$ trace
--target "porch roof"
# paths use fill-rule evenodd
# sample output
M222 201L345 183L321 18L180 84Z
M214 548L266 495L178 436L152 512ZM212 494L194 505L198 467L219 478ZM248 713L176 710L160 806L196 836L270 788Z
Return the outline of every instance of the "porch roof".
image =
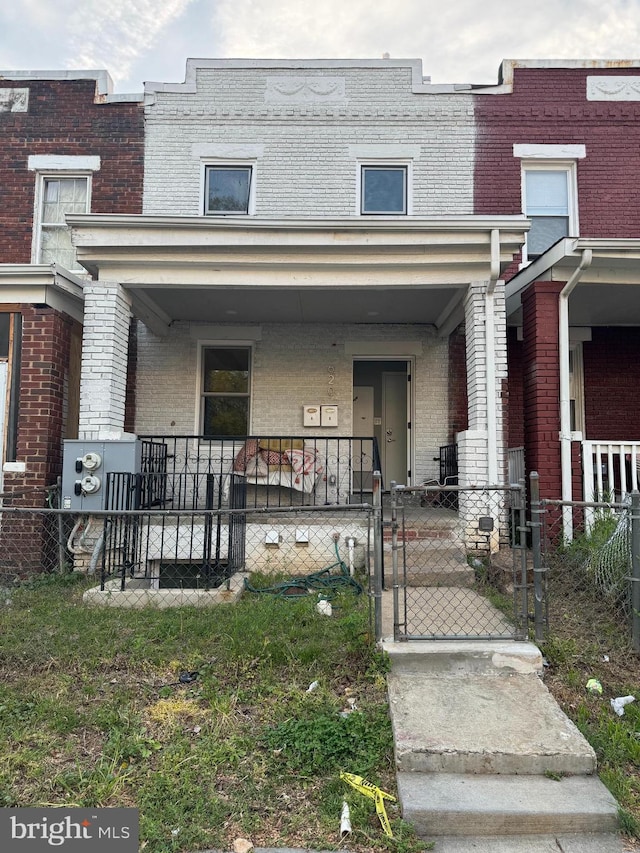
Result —
M40 304L49 306L65 313L82 323L83 317L83 303L82 278L55 264L0 264L0 305Z
M588 262L582 271L578 282L569 299L569 325L574 326L640 326L640 293L637 289L640 285L640 238L563 238L508 282L506 291L507 301L507 314L510 325L519 325L522 321L522 294L532 284L537 281L567 282L580 264L586 249L590 254Z
M159 334L173 320L247 322L426 323L447 334L461 321L463 297L469 282L488 280L496 266L505 270L521 247L529 222L522 216L486 217L467 216L424 218L257 219L244 217L77 215L68 217L79 262L97 279L121 282L132 294L134 313ZM498 232L498 257L492 259L491 232Z

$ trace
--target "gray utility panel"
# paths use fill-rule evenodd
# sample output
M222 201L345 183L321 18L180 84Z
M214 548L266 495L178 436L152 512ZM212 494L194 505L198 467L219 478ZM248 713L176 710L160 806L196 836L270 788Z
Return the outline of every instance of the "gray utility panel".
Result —
M109 474L120 473L136 474L140 472L142 459L142 442L138 439L87 441L74 439L64 441L62 488L62 508L82 512L102 510L106 508L107 478Z

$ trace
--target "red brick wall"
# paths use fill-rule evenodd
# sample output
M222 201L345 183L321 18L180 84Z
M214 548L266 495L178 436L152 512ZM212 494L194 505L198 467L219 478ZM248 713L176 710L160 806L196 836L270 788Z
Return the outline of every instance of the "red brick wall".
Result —
M640 230L640 183L628 177L640 173L640 103L586 101L586 78L591 75L638 75L638 69L611 69L515 69L513 93L503 95L477 95L475 101L477 131L475 185L475 212L479 214L516 214L522 212L520 160L513 156L513 143L548 144L585 144L587 157L577 162L580 236L595 237L637 237Z
M638 390L640 386L640 328L610 327L593 327L592 332L592 341L583 343L586 438L594 440L640 440L640 406L638 402Z
M27 487L36 489L41 497L44 487L53 484L61 472L62 440L65 412L65 385L68 371L71 329L74 321L51 308L22 305L22 338L19 399L19 416L17 440L17 459L26 464L26 474L5 474L5 491L16 491ZM32 497L26 504L34 505Z
M559 403L559 363L558 344L559 340L558 295L564 283L558 282L538 282L523 293L523 379L525 448L527 475L534 469L540 476L540 491L542 497L557 499L561 497L560 446L559 437L560 422Z
M449 443L454 443L456 433L466 430L468 425L467 379L466 366L466 344L464 326L461 326L450 335L449 342L449 432L448 439Z
M91 211L98 213L140 213L142 209L143 155L143 112L141 103L120 103L108 104L95 102L95 81L20 81L0 80L0 88L29 87L29 112L0 112L0 232L2 236L0 263L27 263L31 261L32 225L34 207L35 173L27 169L28 156L50 154L73 155L98 155L101 159L101 169L93 173Z

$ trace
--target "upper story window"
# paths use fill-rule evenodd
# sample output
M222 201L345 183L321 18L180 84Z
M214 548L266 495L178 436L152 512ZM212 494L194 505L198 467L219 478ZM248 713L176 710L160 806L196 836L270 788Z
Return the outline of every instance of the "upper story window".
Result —
M205 214L212 215L247 214L251 213L253 190L253 167L249 165L211 165L205 167Z
M222 345L224 346L205 346L202 350L202 367L201 414L202 434L206 436L222 436L227 437L246 436L249 431L250 371L251 348L247 346Z
M574 225L575 219L573 215L575 194L574 185L574 171L571 165L552 168L546 165L534 167L524 164L523 172L524 212L531 221L531 228L527 235L527 254L528 260L539 255L561 238L577 234Z
M75 257L75 250L71 242L71 232L65 221L65 214L84 213L89 211L90 176L49 176L41 175L40 199L36 232L36 262L49 264L55 262L71 270L78 267Z
M28 168L36 173L36 183L32 258L33 262L47 264L55 262L71 270L79 270L71 240L71 233L64 218L68 214L82 214L90 212L92 173L101 169L101 158L96 155L66 155L49 154L45 155L29 155Z
M586 157L586 146L582 144L564 143L537 144L519 143L513 145L513 155L521 160L522 178L522 196L523 212L532 221L523 252L523 264L540 255L561 238L571 236L579 236L577 186L577 161Z
M365 215L369 214L380 215L406 215L408 211L408 165L374 164L360 166L360 214Z

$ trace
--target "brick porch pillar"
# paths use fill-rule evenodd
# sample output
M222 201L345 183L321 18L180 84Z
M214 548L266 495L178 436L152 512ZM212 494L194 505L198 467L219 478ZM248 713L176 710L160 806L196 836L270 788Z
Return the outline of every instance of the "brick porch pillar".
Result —
M80 400L79 438L87 440L117 439L125 436L125 415L127 391L127 369L131 307L129 295L119 283L101 281L87 283L84 288L85 301Z
M528 477L529 471L537 471L540 476L540 486L541 496L552 499L560 499L562 495L561 474L561 457L559 436L560 426L559 303L559 296L565 282L536 282L522 294L523 322L523 375L525 452Z

